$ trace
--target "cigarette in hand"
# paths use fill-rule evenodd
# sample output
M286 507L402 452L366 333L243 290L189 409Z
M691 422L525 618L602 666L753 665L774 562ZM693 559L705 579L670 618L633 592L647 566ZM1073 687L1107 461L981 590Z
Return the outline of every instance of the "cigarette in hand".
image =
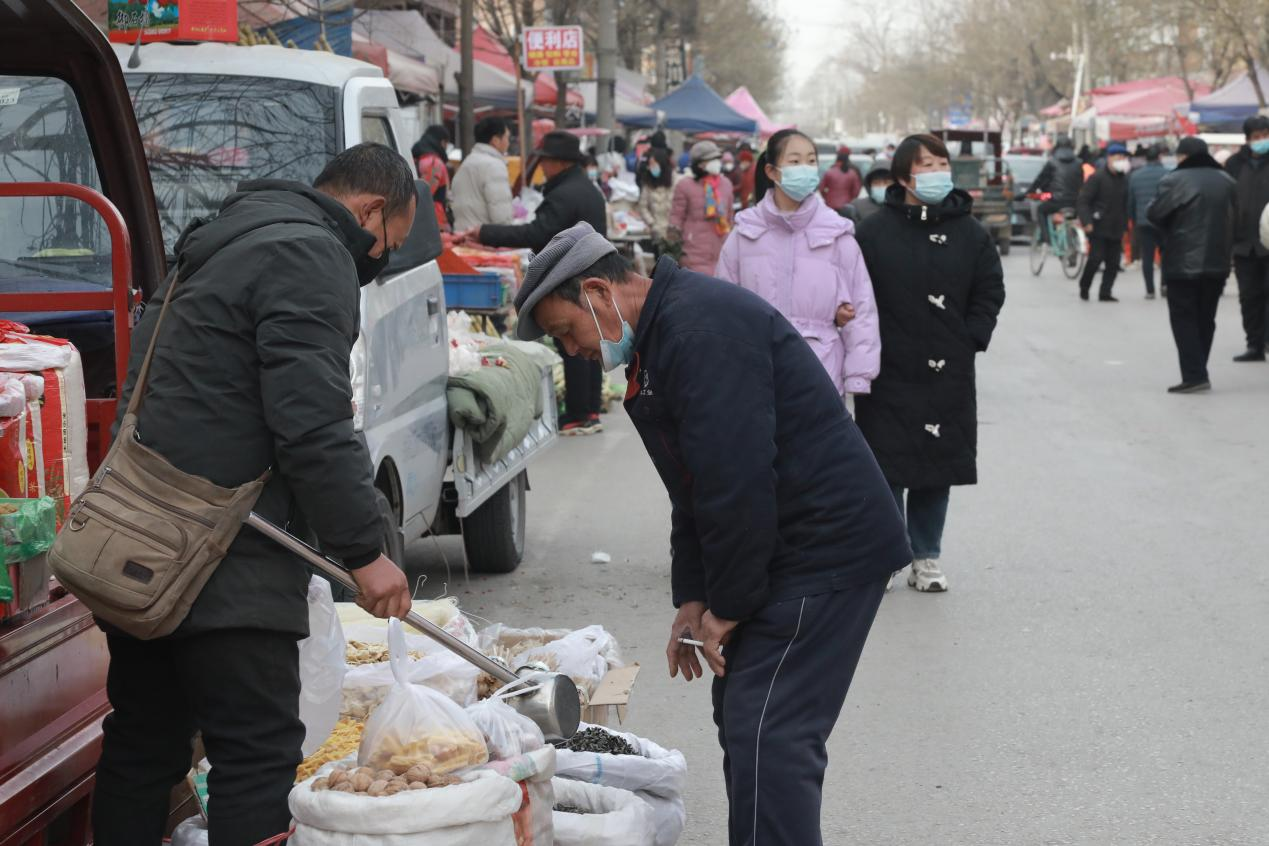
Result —
M705 645L703 641L692 639L685 637L677 638L679 643L690 646L703 648Z

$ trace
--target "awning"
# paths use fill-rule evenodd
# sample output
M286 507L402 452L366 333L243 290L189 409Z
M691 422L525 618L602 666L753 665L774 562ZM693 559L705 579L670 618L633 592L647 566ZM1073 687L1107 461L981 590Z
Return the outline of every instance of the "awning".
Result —
M422 96L437 96L440 92L440 70L355 34L352 39L352 53L353 57L379 66L396 89Z
M1218 127L1228 127L1231 131L1236 128L1240 130L1242 121L1258 113L1260 105L1251 77L1244 73L1223 87L1203 97L1195 99L1191 107L1192 112L1197 113L1197 122L1205 126ZM1269 71L1262 67L1257 72L1261 90L1269 94Z
M656 126L660 115L664 113L664 126L670 129L688 132L740 132L752 134L757 131L757 122L740 114L726 104L720 96L698 75L694 74L678 88L650 105L650 109L657 113L657 117L648 117L627 121L628 125L649 128Z
M646 79L637 72L618 66L616 72L615 92L616 96L615 109L617 120L624 123L632 119L654 117L654 113L649 109L648 104L652 98L646 94ZM598 114L598 84L594 82L583 82L578 86L584 100L586 114L592 118Z
M726 98L725 103L741 115L752 119L757 123L759 135L766 138L785 128L794 128L793 124L777 124L772 122L745 86L741 86L734 91Z

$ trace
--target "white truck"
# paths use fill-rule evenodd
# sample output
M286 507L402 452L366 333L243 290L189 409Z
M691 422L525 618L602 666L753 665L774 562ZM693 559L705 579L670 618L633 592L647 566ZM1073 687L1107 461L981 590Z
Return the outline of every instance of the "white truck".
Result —
M115 45L137 114L168 248L193 217L210 217L241 180L280 179L311 183L328 160L342 150L367 140L389 145L410 161L410 139L394 88L374 65L326 53L265 46L152 44L139 48L139 64L129 61L133 48ZM384 527L384 552L402 562L405 544L427 534L462 534L469 567L477 572L511 572L524 556L528 464L558 437L555 391L549 366L542 371L543 413L524 440L506 456L490 464L481 463L465 433L450 426L446 398L449 352L443 279L436 262L442 242L425 188L413 233L378 280L362 289L362 330L351 361L357 428L363 433L372 457Z

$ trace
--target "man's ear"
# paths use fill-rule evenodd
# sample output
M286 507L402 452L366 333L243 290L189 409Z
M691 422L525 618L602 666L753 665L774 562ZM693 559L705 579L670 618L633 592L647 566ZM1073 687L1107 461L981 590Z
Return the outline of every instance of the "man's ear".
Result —
M363 195L360 199L360 206L356 212L359 225L365 228L372 218L382 213L387 201L384 197L372 195Z
M582 285L583 290L588 294L603 300L611 299L610 282L600 277L589 277L583 280Z

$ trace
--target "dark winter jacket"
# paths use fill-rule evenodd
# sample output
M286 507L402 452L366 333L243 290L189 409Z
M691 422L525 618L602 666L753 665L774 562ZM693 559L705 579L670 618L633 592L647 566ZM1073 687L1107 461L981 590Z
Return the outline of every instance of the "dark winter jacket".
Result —
M369 454L353 427L349 360L359 329L359 284L353 256L364 256L375 240L342 204L302 184L269 180L245 183L224 202L218 218L182 235L177 254L191 274L181 280L162 328L139 421L139 438L178 468L224 486L237 486L274 469L255 511L303 536L314 530L323 547L354 569L378 557L382 535ZM232 628L249 628L306 634L308 566L253 530L243 529L199 596L177 634ZM169 286L165 285L139 322L132 344L129 377L119 408L126 404Z
M882 345L881 370L870 395L856 397L857 420L890 483L907 488L976 484L977 412L975 386L975 353L987 350L1005 297L1002 266L992 236L971 216L972 200L966 192L955 189L939 207L904 205L905 189L896 185L888 190L886 208L861 223L856 232L874 288Z
M1264 209L1269 202L1269 155L1259 156L1252 155L1240 170L1237 179L1237 218L1235 226L1233 254L1239 256L1269 256L1269 249L1259 239L1259 221Z
M588 177L582 168L574 166L558 174L546 182L543 188L544 199L536 210L534 220L526 224L512 225L497 225L487 224L481 227L479 239L482 244L498 247L518 247L541 251L554 236L579 222L585 221L601 234L606 234L607 213L605 200L599 189Z
M1083 166L1072 149L1064 147L1057 149L1052 157L1045 165L1033 183L1030 190L1035 193L1046 192L1053 194L1053 201L1065 208L1073 208L1084 183Z
M1144 166L1132 172L1128 178L1128 219L1139 226L1150 225L1147 215L1147 210L1158 193L1159 185L1169 171L1159 162L1147 162Z
M1245 144L1236 152L1227 159L1224 167L1231 177L1237 180L1242 170L1252 157L1250 146Z
M1080 193L1076 206L1080 224L1093 226L1092 237L1113 240L1122 238L1127 228L1128 190L1128 179L1126 175L1110 171L1107 166L1102 166L1090 178Z
M911 560L904 524L873 456L823 366L795 328L771 304L739 286L682 269L666 256L657 263L652 286L639 318L625 406L668 491L672 507L672 578L674 605L701 600L722 619L745 619L773 601L855 586L884 578Z
M1188 156L1176 169L1162 180L1157 197L1149 209L1150 221L1163 232L1162 255L1162 272L1164 280L1190 280L1204 278L1226 278L1229 274L1235 218L1235 182L1209 154Z

